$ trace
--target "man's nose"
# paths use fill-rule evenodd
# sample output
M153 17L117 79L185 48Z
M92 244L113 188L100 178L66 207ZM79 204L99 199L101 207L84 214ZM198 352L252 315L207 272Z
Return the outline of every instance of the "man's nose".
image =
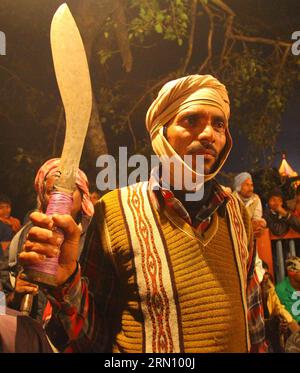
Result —
M204 126L201 132L199 133L198 138L201 141L205 140L211 143L214 143L215 141L215 132L210 121L207 121L204 125Z

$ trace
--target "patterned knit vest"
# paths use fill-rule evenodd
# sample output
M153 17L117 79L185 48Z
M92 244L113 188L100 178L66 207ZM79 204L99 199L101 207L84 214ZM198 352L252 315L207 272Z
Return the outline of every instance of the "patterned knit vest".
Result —
M102 232L102 241L116 268L121 286L120 301L122 308L120 323L113 348L115 352L246 352L249 344L246 318L244 269L235 242L238 235L243 233L232 234L230 219L236 219L234 214L230 217L230 205L224 218L215 213L212 222L205 234L200 235L173 211L166 208L158 212L153 206L146 183L139 183L132 186L113 191L102 198L102 211L105 223Z

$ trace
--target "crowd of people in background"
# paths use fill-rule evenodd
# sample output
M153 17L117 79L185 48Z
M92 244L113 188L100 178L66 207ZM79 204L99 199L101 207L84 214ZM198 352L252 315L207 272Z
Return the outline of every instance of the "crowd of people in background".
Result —
M257 251L255 264L260 283L264 310L266 337L270 352L300 352L300 239L296 244L296 255L286 255L285 279L279 282L270 272L268 264L262 260ZM7 306L18 311L22 311L22 299L26 293L33 296L33 302L28 313L30 317L43 323L50 319L51 313L51 306L37 285L29 282L18 263L18 255L23 248L27 232L33 225L26 216L22 226L19 220L12 216L12 203L9 197L0 194L0 289L5 292ZM267 204L263 206L260 197L254 192L255 188L251 175L247 172L243 172L234 177L233 188L225 188L229 193L233 193L246 208L252 221L254 246L267 228L274 235L279 237L284 235L291 230L300 234L300 185L295 190L294 199L286 201L280 188L273 189L268 195ZM83 246L86 232L94 210L93 206L101 196L97 191L90 192L87 177L82 171L78 170L73 201L72 216L81 227L82 233L79 256ZM44 163L36 175L34 186L37 197L36 211L45 212L54 183L58 175L59 159L51 159Z
M259 258L258 249L255 263L257 272L261 286L264 311L266 334L270 352L279 352L290 351L300 352L300 259L300 240L295 239L296 246L294 255L290 255L289 248L285 245L285 255L286 259L285 268L286 277L281 281L274 279L269 270L269 266ZM255 245L267 227L273 235L280 238L292 230L300 235L300 186L296 187L294 199L285 201L281 189L277 187L270 191L267 200L266 206L262 206L261 199L254 191L254 184L251 176L248 172L244 172L237 175L234 180L234 193L239 200L244 204L251 218ZM272 251L275 255L275 246Z

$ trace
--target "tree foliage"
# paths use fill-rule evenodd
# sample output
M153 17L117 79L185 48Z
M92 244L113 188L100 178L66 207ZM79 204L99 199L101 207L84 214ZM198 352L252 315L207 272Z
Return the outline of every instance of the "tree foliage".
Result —
M251 151L255 156L250 167L266 166L272 164L277 138L281 128L281 117L286 107L287 101L299 76L299 62L290 53L290 42L269 38L264 38L257 26L243 23L223 1L199 1L194 15L192 11L192 1L129 1L129 39L134 48L144 48L147 44L152 45L151 51L156 49L157 45L174 48L169 42L173 41L182 47L179 53L182 59L170 62L170 69L164 76L139 78L140 92L132 96L132 102L125 92L130 83L130 77L109 87L111 97L119 97L115 101L118 105L110 108L110 112L118 113L113 122L119 124L111 126L117 136L128 127L132 134L135 152L139 142L144 142L144 139L136 139L135 130L131 128L134 114L145 109L145 104L149 99L166 80L179 76L183 73L211 73L217 75L227 86L230 93L233 125L238 126L240 132L246 136L251 144ZM198 29L207 39L207 56L203 56L203 48L199 48L199 38L195 33L191 34L191 17L196 17ZM99 49L100 64L109 65L111 58L118 52L113 50L112 44L107 43L106 49ZM110 29L118 26L109 19L103 36L109 39L112 34ZM189 47L193 49L193 53L186 62ZM188 68L182 71L185 61ZM160 59L161 47L156 57ZM120 102L125 110L120 112ZM208 18L210 24L204 25ZM135 59L136 65L141 61ZM108 67L107 74L112 73ZM107 114L102 110L102 116Z

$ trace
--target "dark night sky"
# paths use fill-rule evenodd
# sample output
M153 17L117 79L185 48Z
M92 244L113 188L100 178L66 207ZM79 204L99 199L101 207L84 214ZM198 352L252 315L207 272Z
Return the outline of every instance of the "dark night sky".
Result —
M256 0L245 0L241 1L229 0L228 3L240 16L246 20L254 20L257 13L264 19L268 19L268 24L260 24L265 30L265 36L275 38L280 35L280 39L290 40L292 32L300 29L300 1L294 0L288 0L284 1L278 0L261 2ZM276 149L278 152L274 161L274 166L279 167L281 160L281 152L285 151L287 156L287 160L296 171L300 174L300 84L299 82L291 97L286 110L282 117L282 121L281 132L277 142ZM233 130L232 134L234 142L234 147L224 170L234 172L238 172L242 171L246 168L247 150L252 145L245 139L241 139L239 135ZM292 57L300 60L300 55Z
M282 123L282 129L281 133L277 142L277 148L280 152L280 150L286 151L288 161L293 168L300 174L300 85L298 85L297 89L294 95L290 101L286 112L284 113Z
M287 160L294 170L300 174L300 85L299 83L296 89L288 104L287 109L282 117L282 125L281 132L278 138L276 146L276 150L278 153L274 160L274 165L277 169L281 162L281 151L286 153ZM243 139L238 135L236 130L232 130L232 134L234 145L232 151L224 168L224 170L232 172L238 172L246 170L247 166L246 156L247 154L247 150L251 145L247 139Z

